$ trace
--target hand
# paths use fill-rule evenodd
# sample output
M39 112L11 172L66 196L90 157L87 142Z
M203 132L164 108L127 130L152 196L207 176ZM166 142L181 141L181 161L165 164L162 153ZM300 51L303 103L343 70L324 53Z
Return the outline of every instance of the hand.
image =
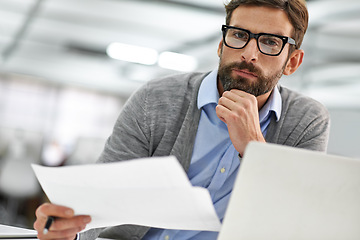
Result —
M217 115L223 122L227 124L228 131L232 142L235 148L239 153L242 157L247 144L251 141L257 141L266 142L262 134L259 121L258 108L258 103L256 97L252 95L240 90L233 89L230 91L225 91L222 96L219 100L219 104L217 105L216 110Z
M61 206L48 203L46 203L38 207L36 211L36 220L34 223L34 228L38 233L38 237L40 240L53 239L66 239L71 240L75 239L77 233L85 229L87 222L88 224L91 220L90 216L84 215L75 216L73 210L69 208ZM52 224L50 228L48 233L44 234L43 232L48 216L54 216L55 220Z

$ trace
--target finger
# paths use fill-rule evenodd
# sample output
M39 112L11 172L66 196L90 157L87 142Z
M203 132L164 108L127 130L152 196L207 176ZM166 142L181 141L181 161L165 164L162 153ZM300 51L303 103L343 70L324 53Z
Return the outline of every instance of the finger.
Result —
M234 92L229 91L225 91L220 98L221 100L221 98L223 99L227 99L233 101L234 101L238 100L239 96L236 96L238 95Z
M230 110L227 108L221 105L217 105L215 111L216 109L216 114L220 120L224 122L226 124L227 124L226 120L228 113L229 115Z
M233 91L226 91L228 92L224 92L224 94L220 98L218 103L224 106L230 110L234 110L240 107L242 107L251 106L253 101L251 98L251 95L250 97L245 94L242 94L245 92L239 91L237 93ZM256 98L255 101L256 103Z
M66 207L53 204L49 203L45 203L38 207L35 213L35 214L37 218L33 225L34 227L38 232L43 231L46 222L49 216L60 218L64 217L65 218L70 218L74 215L74 211L71 209Z
M46 234L43 231L44 226L39 227L35 228L38 232L38 235L39 239L60 239L67 238L74 239L73 237L79 232L85 229L87 223L91 222L91 217L86 215L79 215L81 216L77 216L70 218L56 218Z
M246 97L246 96L245 92L244 92L237 90L232 90L230 91L225 91L222 96L224 98L230 99L231 100L235 102L240 101L241 101L242 98Z
M80 215L82 216L78 216L70 218L56 218L53 222L48 230L48 233L52 232L62 231L66 231L70 229L74 229L85 228L86 224L87 224L91 221L91 217L86 215ZM38 232L39 233L43 233L46 235L48 234L43 232L45 231L44 230L45 225L38 222L39 223L34 223L34 227Z
M229 91L223 93L223 97L225 97L235 102L242 102L245 100L247 100L253 103L256 103L257 101L256 97L253 95L243 91L235 89L233 89Z
M46 203L42 205L36 210L36 214L37 218L42 219L46 221L47 217L50 216L58 217L63 218L69 218L74 216L74 212L73 209L63 206L53 204L49 203Z
M222 113L222 117L231 116L233 117L238 116L242 116L245 114L247 114L247 111L252 108L252 103L246 99L245 98L239 99L235 103L235 101L226 97L222 97L219 99L218 106L220 106L225 107L225 108L230 111L226 111L220 107L219 108L219 110L223 110L220 112Z
M255 98L255 96L251 94L241 90L236 89L232 89L228 92L235 94L237 96L244 97L248 97Z
M41 233L41 231L38 235L38 238L41 239L45 240L46 239L75 239L77 233L85 229L85 224L84 226L76 227L69 229L58 231L50 231L46 234Z
M49 232L66 230L74 228L84 228L91 220L90 216L84 215L78 216L74 216L74 211L70 208L53 204L47 203L42 205L36 210L36 214L37 218L34 223L34 227L38 232L39 234L43 233L43 232L48 216L54 216L55 218L54 222L50 225Z
M225 94L221 97L219 98L218 105L224 106L225 107L230 110L234 109L236 106L235 98L233 98L229 95L233 95L230 92L226 94Z
M77 216L70 218L56 218L49 230L54 231L60 231L75 228L79 228L86 225L87 224L91 221L91 217L87 215L79 215L81 216Z

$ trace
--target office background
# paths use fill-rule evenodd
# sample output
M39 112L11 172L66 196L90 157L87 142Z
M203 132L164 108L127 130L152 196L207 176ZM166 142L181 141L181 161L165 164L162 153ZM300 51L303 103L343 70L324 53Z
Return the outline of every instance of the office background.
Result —
M218 59L216 51L221 37L220 27L224 22L224 0L8 0L0 0L0 202L0 223L32 228L34 210L39 203L46 200L28 164L37 163L53 166L92 163L96 160L126 99L139 87L150 79L169 74L191 71L209 71L217 67ZM359 158L360 120L360 0L313 0L307 1L310 14L310 25L303 44L305 55L304 63L294 75L281 79L282 84L314 98L321 102L329 109L332 121L328 153Z

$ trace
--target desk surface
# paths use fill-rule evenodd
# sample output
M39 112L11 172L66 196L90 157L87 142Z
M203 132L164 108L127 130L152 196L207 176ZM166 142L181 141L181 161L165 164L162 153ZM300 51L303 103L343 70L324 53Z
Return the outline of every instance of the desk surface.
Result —
M32 229L28 229L11 226L5 225L1 225L0 223L0 239L37 239L37 231L36 231Z

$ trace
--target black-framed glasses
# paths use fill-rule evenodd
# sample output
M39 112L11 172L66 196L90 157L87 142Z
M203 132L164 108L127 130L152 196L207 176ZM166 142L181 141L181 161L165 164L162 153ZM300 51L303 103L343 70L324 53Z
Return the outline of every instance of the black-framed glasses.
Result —
M263 33L255 34L245 29L240 28L226 25L222 25L223 39L226 46L235 49L241 49L245 47L253 37L256 39L257 45L260 52L266 55L273 56L279 56L286 44L287 43L294 45L296 44L295 40L289 37L283 36L267 33Z

